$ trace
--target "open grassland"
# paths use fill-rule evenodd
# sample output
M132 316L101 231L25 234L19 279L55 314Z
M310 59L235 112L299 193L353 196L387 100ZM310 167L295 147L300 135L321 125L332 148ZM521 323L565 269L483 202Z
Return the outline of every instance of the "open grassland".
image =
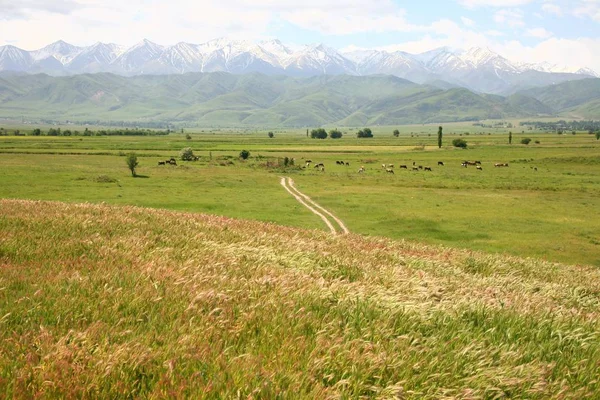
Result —
M266 132L191 131L191 141L181 134L157 137L25 137L0 136L0 197L82 202L87 201L201 212L252 219L305 228L326 228L318 218L295 201L279 184L281 175L292 176L300 190L339 216L353 233L409 239L421 242L541 258L547 260L600 266L600 219L594 217L600 206L600 142L586 133L560 135L537 132L514 133L512 146L507 143L507 129L476 127L464 124L447 124L444 128L444 148L435 147L437 125L401 126L399 139L392 137L390 127L374 128L375 138L359 140L349 134L338 140L307 139L305 130L275 131L275 138L269 139ZM268 162L274 163L286 156L295 158L297 166L309 159L326 164L325 172L308 169L267 167ZM179 162L178 166L158 166L157 162L179 154L180 149L190 146L201 159L197 162ZM134 150L140 158L139 179L131 178L122 155ZM463 159L483 161L483 171L459 167ZM469 142L469 150L451 148L450 141L460 135ZM413 164L433 167L430 173L401 170L398 165L407 164L410 169ZM244 162L237 159L241 149L251 150L251 158ZM395 163L395 174L386 174L381 163ZM493 168L494 162L509 162L510 168ZM533 141L527 146L519 144L522 137L530 137ZM350 167L335 165L337 160L348 162ZM363 175L356 172L361 164L367 169ZM444 167L436 166L439 160L446 162Z
M0 199L0 390L6 398L171 398L175 397L208 398L492 398L567 399L596 398L600 392L598 373L600 365L600 273L598 268L566 265L355 235L333 237L319 230L307 230L215 216L134 207Z

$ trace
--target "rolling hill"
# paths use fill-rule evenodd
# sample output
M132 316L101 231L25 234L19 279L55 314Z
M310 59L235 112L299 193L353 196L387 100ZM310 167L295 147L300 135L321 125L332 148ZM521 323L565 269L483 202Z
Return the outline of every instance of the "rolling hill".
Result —
M494 118L526 117L554 113L557 109L543 102L545 97L533 91L530 96L522 93L506 98L494 95L481 95L462 88L441 89L430 85L421 85L390 75L353 76L345 75L324 75L307 78L262 75L257 73L238 75L223 72L168 75L143 75L127 77L106 73L53 77L41 74L33 75L6 73L0 73L0 117L7 118L25 117L32 120L126 122L155 122L209 126L244 126L295 127L329 125L394 124L464 121ZM586 95L590 98L594 97L593 90ZM578 81L567 85L578 85Z
M571 81L539 88L535 88L519 92L520 94L529 98L535 98L549 107L555 110L569 114L577 115L585 118L594 119L600 118L600 79L593 78L576 81Z
M597 372L600 355L599 269L429 246L358 235L332 236L327 233L222 217L143 208L2 199L0 203L0 351L1 389L7 398L95 398L397 398L418 399L461 398L593 398L600 390Z

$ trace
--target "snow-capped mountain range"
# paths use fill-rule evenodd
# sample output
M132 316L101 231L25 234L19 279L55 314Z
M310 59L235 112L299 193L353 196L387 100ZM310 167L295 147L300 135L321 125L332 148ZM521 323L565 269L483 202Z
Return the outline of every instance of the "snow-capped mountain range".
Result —
M294 48L275 40L257 42L217 39L201 44L180 43L170 46L162 46L145 39L139 43L129 48L113 44L97 43L88 47L77 47L60 40L36 51L26 51L10 45L0 46L0 71L5 70L56 75L107 72L123 75L158 74L178 74L190 72L210 72L223 71L237 74L255 72L296 76L332 75L341 74L355 75L386 74L393 75L419 83L462 86L480 92L505 94L529 87L559 83L564 81L600 76L589 68L569 68L548 63L536 64L526 64L513 62L486 48L474 48L458 51L447 48L441 48L419 54L368 50L341 52L321 44Z

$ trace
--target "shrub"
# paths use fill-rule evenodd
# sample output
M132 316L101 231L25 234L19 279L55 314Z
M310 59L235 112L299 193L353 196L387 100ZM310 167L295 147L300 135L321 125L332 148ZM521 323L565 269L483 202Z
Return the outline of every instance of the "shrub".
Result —
M540 144L540 142L541 141L537 140L533 143L538 144Z
M186 133L186 138L187 140L191 140L192 138L192 136L188 133L187 135Z
M318 128L311 131L311 138L316 139L323 139L327 138L327 134L326 130L322 128Z
M342 132L336 129L334 129L329 132L329 137L333 139L343 138L342 137Z
M529 138L525 138L521 139L521 144L523 144L528 145L531 141L531 139Z
M393 136L395 137L399 137L400 132L398 131L400 130L396 129L393 131Z
M247 150L243 150L239 153L239 157L244 160L248 159L250 155L250 152Z
M273 138L274 137L274 133L271 131L268 132L268 137L271 138Z
M193 150L189 147L181 150L180 155L181 159L184 161L192 161L196 158L194 157Z
M463 148L467 148L467 141L463 139L457 138L452 141L452 143L454 147Z
M598 131L596 131L595 136L597 140L600 140L600 130Z
M359 138L372 138L373 136L372 132L370 128L365 128L363 129L358 131L357 136Z

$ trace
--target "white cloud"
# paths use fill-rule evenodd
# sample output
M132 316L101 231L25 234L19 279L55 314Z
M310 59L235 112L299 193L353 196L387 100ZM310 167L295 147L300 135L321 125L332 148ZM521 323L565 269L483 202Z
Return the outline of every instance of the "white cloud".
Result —
M563 12L561 7L555 4L551 3L547 3L543 5L542 4L542 9L545 13L552 14L559 16L562 16Z
M408 23L405 11L392 0L348 0L343 2L335 0L239 0L202 1L186 0L172 0L168 2L156 0L58 0L54 1L38 0L0 0L0 21L0 44L14 42L17 46L28 49L39 48L59 38L80 45L88 45L98 41L121 43L127 45L134 44L144 37L163 44L173 44L180 41L200 42L223 36L235 38L254 39L267 37L272 28L287 22L305 29L326 34L341 35L364 32L406 32L419 31L424 28Z
M552 35L554 34L548 31L544 28L532 28L525 31L526 36L527 36L544 39L554 36Z
M578 6L574 8L573 14L578 17L584 18L589 17L595 21L600 22L600 0L582 0Z
M457 0L460 4L468 8L473 8L485 6L498 7L511 7L525 5L530 3L535 0Z
M573 39L550 38L534 46L525 46L518 41L512 41L491 47L509 59L523 62L532 63L548 62L552 64L564 65L575 68L584 67L588 67L600 72L600 55L597 51L600 46L600 38L587 38Z
M505 36L505 33L502 32L497 30L489 30L484 33L488 36L495 37L500 37Z
M464 25L468 27L474 27L476 25L475 21L474 21L471 19L463 16L461 19Z
M494 21L499 24L503 25L507 25L512 28L526 25L523 20L524 18L524 14L522 10L518 9L503 9L498 11L494 15Z

